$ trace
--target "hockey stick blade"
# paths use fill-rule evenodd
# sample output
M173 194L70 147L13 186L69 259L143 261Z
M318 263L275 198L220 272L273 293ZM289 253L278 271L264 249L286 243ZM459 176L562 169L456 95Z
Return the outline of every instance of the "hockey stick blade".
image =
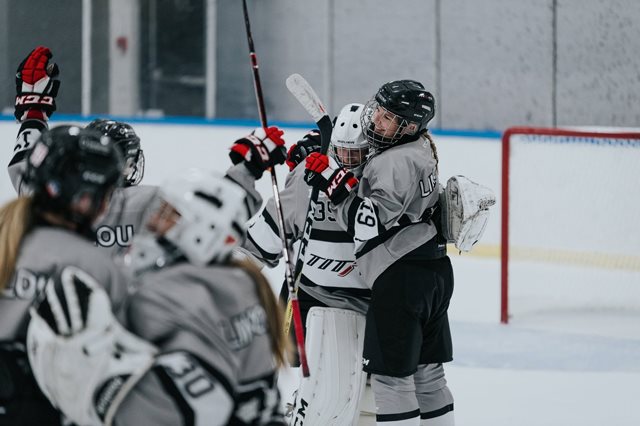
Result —
M313 89L306 80L299 74L295 73L286 78L286 85L288 89L292 94L311 116L315 122L319 122L323 116L329 116L326 109Z
M320 100L318 96L306 79L299 74L295 73L286 78L286 85L288 89L292 94L311 116L317 124L321 134L321 146L320 153L327 154L329 147L332 130L332 124L331 119L324 105ZM314 196L314 202L318 198Z
M293 74L287 78L286 83L288 89L313 118L318 126L320 132L321 144L320 154L327 154L329 148L332 131L332 124L331 119L326 109L315 92L304 78L298 74ZM318 198L319 192L318 188L313 188L310 195L305 222L296 260L294 274L294 288L289 292L294 296L297 305L297 290L303 267L306 250L310 237L311 230L313 225L315 208ZM284 334L288 336L293 314L293 306L292 299L290 296L287 307L284 330Z

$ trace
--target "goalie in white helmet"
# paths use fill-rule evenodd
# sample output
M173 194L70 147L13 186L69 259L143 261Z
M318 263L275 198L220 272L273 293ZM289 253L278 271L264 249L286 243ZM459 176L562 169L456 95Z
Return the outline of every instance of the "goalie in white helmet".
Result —
M335 121L331 139L330 151L333 157L340 166L344 167L357 176L361 176L369 151L369 143L363 134L361 125L360 118L364 105L354 103L344 106Z
M359 404L366 377L362 372L361 361L364 327L364 314L368 307L370 292L359 273L355 262L353 238L337 225L329 200L322 192L319 197L312 230L308 244L298 293L303 321L306 325L305 342L310 370L310 378L301 377L288 423L298 425L347 425L358 424ZM304 182L304 166L296 167L305 155L320 148L316 132L312 131L289 150L288 164L293 168L280 195L284 217L285 234L295 242L301 239L307 212L309 188ZM359 175L370 147L362 133L359 118L364 105L351 103L344 106L335 120L329 153L336 161ZM250 227L244 247L268 266L278 265L281 245L273 200L269 200L265 208ZM286 302L288 291L284 284L280 298ZM297 146L302 145L305 153Z

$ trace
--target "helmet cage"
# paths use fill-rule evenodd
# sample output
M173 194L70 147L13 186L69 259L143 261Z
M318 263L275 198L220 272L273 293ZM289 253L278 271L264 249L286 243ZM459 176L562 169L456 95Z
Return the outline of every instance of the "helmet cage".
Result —
M332 156L340 166L352 170L362 165L362 163L366 160L369 149L368 144L364 147L353 147L337 146L332 144L331 147Z
M372 147L376 151L387 148L395 143L415 140L419 135L427 130L427 125L433 118L435 114L435 100L432 94L425 90L422 84L413 80L398 80L384 84L366 105L361 117L363 131Z
M137 186L142 180L144 175L145 159L143 150L139 148L139 141L137 144L131 143L127 143L127 145L134 145L123 149L119 144L115 145L121 147L119 148L125 152L125 166L123 170L124 180L126 186Z
M116 146L120 151L125 161L125 166L123 172L125 186L133 186L137 185L141 182L144 175L145 157L140 143L140 139L129 124L112 120L100 119L96 119L87 125L87 128L95 129L108 136L114 140Z
M371 99L365 106L361 118L361 123L364 134L370 145L374 150L378 150L386 148L400 141L403 137L415 135L418 131L419 127L419 122L410 121L403 117L390 111L379 104L375 99Z
M362 132L360 117L364 105L355 103L346 105L335 119L333 131L331 137L330 152L332 156L340 166L350 170L355 174L359 175L368 155L369 145Z

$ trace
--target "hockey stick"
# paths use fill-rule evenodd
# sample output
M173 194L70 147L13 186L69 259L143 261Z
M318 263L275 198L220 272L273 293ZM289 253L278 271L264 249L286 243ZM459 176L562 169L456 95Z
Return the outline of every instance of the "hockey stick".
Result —
M284 220L275 169L271 166L270 171L272 187L279 229L279 236L282 242L282 252L285 263L285 274L287 285L290 290L289 299L292 303L292 309L296 339L296 343L300 359L301 366L304 378L309 376L309 371L304 343L305 342L299 305L296 294L292 296L291 291L294 287L291 262L287 245L284 227ZM243 10L250 57L253 73L253 80L259 115L262 127L267 130L267 121L256 53L253 41L246 0L243 0Z
M287 88L298 101L312 117L320 130L321 144L320 152L326 155L329 148L332 130L332 124L331 119L324 106L315 92L306 80L300 74L292 74L287 78L286 83ZM297 302L297 291L301 276L310 235L313 224L316 205L319 193L319 189L314 187L311 192L305 222L296 260L294 275L293 287L289 287L289 301L286 312L284 333L285 331L286 336L289 332L293 310L293 297Z

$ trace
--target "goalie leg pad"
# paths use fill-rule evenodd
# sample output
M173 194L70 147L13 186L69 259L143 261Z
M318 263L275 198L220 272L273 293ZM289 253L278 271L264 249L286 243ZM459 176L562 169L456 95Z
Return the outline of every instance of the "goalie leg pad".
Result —
M356 312L335 308L314 307L309 310L306 323L306 347L311 377L301 379L295 402L291 424L296 426L345 425L356 425L359 417L359 405L366 381L366 375L362 370L362 353L364 341L365 316Z

